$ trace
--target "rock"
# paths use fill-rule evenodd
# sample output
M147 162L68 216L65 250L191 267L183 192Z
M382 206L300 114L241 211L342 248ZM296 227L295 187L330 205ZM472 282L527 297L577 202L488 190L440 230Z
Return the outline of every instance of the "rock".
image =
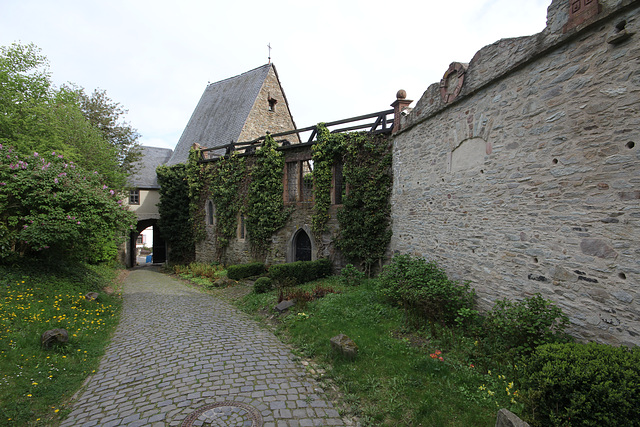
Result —
M358 346L354 341L344 334L340 334L330 339L331 346L334 350L339 352L349 359L353 359L357 356L358 350Z
M291 307L295 305L296 301L295 299L293 300L286 300L279 303L275 308L279 313L281 313L287 310Z
M90 301L97 300L99 296L100 295L96 292L90 292L85 295L85 298Z
M41 345L46 348L50 348L52 344L56 342L60 343L64 343L68 342L68 332L64 329L51 329L53 330L48 330L44 332L41 336Z
M514 414L508 410L503 408L498 412L495 427L529 427L529 424L523 421L518 417Z
M580 244L580 248L584 254L594 256L601 258L616 258L618 255L616 251L603 240L599 239L583 239Z

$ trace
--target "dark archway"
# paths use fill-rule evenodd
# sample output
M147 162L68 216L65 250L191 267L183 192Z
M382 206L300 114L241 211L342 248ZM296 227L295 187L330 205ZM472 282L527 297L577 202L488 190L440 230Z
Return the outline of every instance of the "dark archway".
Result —
M301 228L297 233L294 239L294 252L295 256L294 261L312 261L312 247L310 238L308 234Z
M130 233L128 257L127 262L127 267L135 266L137 261L136 258L136 242L138 237L142 231L151 226L153 227L153 256L152 263L164 263L166 260L166 245L165 240L161 237L158 226L158 219L145 219L147 220L142 220L137 223L136 230Z

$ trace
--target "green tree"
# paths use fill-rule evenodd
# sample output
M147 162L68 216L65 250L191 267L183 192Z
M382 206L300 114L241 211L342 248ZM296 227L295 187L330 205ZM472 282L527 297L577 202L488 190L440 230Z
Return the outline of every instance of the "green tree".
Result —
M9 260L17 256L54 258L61 257L79 259L91 262L101 262L113 259L117 252L117 245L123 241L128 232L135 224L135 215L124 207L117 191L106 186L97 172L88 172L56 152L48 154L35 152L29 156L19 155L9 147L0 144L0 260Z
M0 139L12 146L14 150L24 155L40 152L44 153L55 151L88 170L98 171L110 187L123 188L133 163L138 157L138 133L120 118L127 111L106 96L106 92L97 90L89 97L83 89L70 84L57 89L53 87L47 59L34 44L0 47Z

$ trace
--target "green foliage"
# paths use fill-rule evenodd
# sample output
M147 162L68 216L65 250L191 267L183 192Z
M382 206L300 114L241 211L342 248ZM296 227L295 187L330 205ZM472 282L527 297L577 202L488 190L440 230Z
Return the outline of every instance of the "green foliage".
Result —
M373 264L380 261L384 255L391 238L390 219L391 206L390 201L392 184L391 171L391 152L388 138L381 136L366 136L359 134L349 134L350 138L346 148L343 173L347 185L350 190L344 200L344 207L338 211L338 220L341 227L336 245L349 261L360 261L369 275Z
M472 309L474 304L474 292L468 284L460 284L455 281L449 280L443 269L439 267L435 261L428 262L422 258L415 258L408 255L395 255L389 265L385 266L379 277L378 288L381 295L392 302L401 304L407 309L415 310L426 319L446 325L454 325L461 309Z
M314 214L312 220L312 229L317 241L321 241L321 235L327 231L326 225L329 218L333 172L336 163L343 163L343 174L345 183L350 189L343 199L344 206L338 211L338 219L340 230L336 245L349 261L361 263L369 274L373 264L383 257L391 237L390 222L391 168L391 152L388 138L381 136L374 136L364 133L330 133L323 124L319 124L317 142L312 148L314 167Z
M497 301L493 308L486 316L482 325L481 351L495 358L514 361L533 352L535 348L543 344L565 342L569 339L568 335L564 332L569 323L568 317L563 314L561 309L548 300L544 299L539 293L520 301L514 302L506 299Z
M28 262L13 264L9 267L0 266L0 370L1 374L0 389L0 425L15 426L58 425L61 414L67 412L67 405L72 395L81 387L84 380L96 369L118 321L121 299L116 295L108 295L101 291L106 286L112 286L117 272L103 265L89 265L77 262L46 264ZM55 328L65 328L69 334L69 343L43 350L40 341L42 332ZM97 301L88 301L84 296L93 290L100 293Z
M240 280L248 277L261 275L266 272L265 264L258 262L243 264L233 265L227 266L227 278L234 280Z
M317 127L318 134L316 143L312 147L312 156L314 167L313 175L314 183L314 213L312 219L312 229L317 241L321 241L321 235L326 231L326 225L329 218L328 210L331 204L331 194L333 171L333 167L337 161L342 161L343 149L346 139L346 134L342 133L330 133L323 123L319 123Z
M40 50L32 44L28 45L13 44L7 47L0 47L0 139L19 153L25 155L35 152L56 152L64 155L68 161L73 161L87 170L96 171L103 176L104 182L112 188L123 188L132 162L138 157L137 132L119 118L126 112L120 105L110 100L104 91L97 91L90 97L85 94L83 89L64 85L59 89L53 88L46 58L40 54Z
M278 264L270 266L269 271L269 276L281 286L286 283L299 284L308 282L331 275L332 267L332 262L325 258L314 261L299 261L291 263Z
M640 415L640 348L629 349L622 347L615 347L593 343L585 344L569 343L571 344L548 344L536 348L526 362L523 386L526 391L526 412L531 418L530 422L534 425L545 426L625 426L638 425Z
M102 184L100 174L86 172L80 167L54 152L50 154L34 153L30 156L16 155L11 148L0 145L0 258L8 259L20 255L53 258L69 257L94 262L103 261L113 253L114 245L124 241L128 231L135 223L135 215L124 208L117 192Z
M356 286L360 285L365 278L365 273L360 271L351 264L347 264L341 271L339 278L339 283L344 286Z
M257 151L255 157L255 163L252 169L247 200L247 230L252 246L258 250L263 250L268 247L274 233L284 225L288 217L289 212L285 210L283 198L283 183L284 157L282 152L275 150L278 146L271 136L267 135L262 146Z
M274 287L273 282L271 278L264 276L266 277L261 277L257 279L254 283L253 289L255 294L265 293L271 291Z
M169 245L171 251L169 255L171 262L186 263L193 261L195 257L195 242L189 207L189 188L187 178L186 167L183 163L172 166L161 166L156 170L160 187L160 201L158 205L160 216L158 227L162 236Z
M244 209L249 175L246 160L234 154L228 157L219 158L216 162L205 165L192 164L195 151L190 156L190 170L197 168L199 173L195 175L191 174L189 179L192 216L196 229L200 230L204 225L204 205L207 198L211 198L215 206L216 212L216 238L217 248L222 249L227 247L230 240L236 236L238 221L238 214ZM199 241L204 237L200 231L196 235Z

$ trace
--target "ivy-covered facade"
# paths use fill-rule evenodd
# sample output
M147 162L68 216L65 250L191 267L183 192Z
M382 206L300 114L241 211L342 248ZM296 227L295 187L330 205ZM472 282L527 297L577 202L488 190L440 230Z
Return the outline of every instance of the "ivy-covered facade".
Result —
M360 133L329 133L324 126L318 125L318 139L314 143L281 145L268 135L253 153L236 153L208 161L202 161L198 151L192 150L186 173L189 185L190 213L195 239L196 261L230 264L259 261L271 264L328 258L339 268L349 262L368 269L379 264L383 258L390 239L391 146L389 136Z

